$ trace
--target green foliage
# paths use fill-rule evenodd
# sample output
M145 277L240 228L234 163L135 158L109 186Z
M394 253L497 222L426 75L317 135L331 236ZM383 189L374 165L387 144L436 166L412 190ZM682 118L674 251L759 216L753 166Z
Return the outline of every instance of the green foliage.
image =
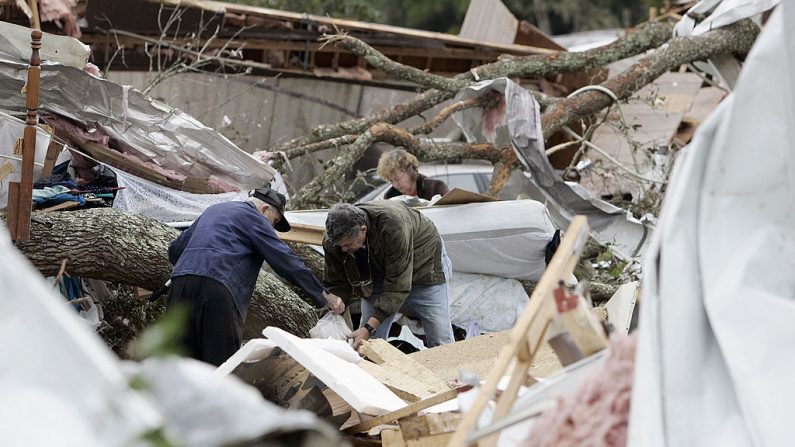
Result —
M227 0L233 3L246 4L246 5L270 8L317 15L351 19L373 22L379 22L381 18L381 12L367 0Z
M454 34L458 34L470 0L261 0L227 0L236 3L341 18L351 19ZM527 20L551 35L608 28L628 27L647 20L650 6L662 8L665 0L501 0L519 20Z
M375 0L375 4L384 14L384 22L390 24L409 28L456 34L458 33L462 24L469 4L469 0L403 0L399 1L381 0Z
M188 318L188 309L184 307L176 306L168 311L160 321L146 329L140 336L132 341L128 347L128 357L135 359L171 355L182 355L179 342L184 333Z

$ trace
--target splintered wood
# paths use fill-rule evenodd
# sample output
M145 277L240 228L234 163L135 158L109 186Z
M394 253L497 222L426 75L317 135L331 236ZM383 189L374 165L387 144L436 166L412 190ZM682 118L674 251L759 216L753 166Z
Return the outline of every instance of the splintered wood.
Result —
M359 366L381 382L403 399L411 402L415 402L442 392L450 388L446 383L421 364L403 353L384 340L379 339L365 341L359 351L370 361L362 362Z

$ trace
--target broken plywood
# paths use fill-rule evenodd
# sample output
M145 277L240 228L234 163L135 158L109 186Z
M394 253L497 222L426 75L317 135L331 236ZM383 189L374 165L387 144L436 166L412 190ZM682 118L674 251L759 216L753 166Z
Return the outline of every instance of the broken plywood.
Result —
M406 406L407 404L381 383L355 364L343 360L304 340L275 327L269 327L262 331L266 337L278 346L351 405L357 412L370 415L379 415L397 410Z
M426 367L393 346L383 339L366 340L360 349L372 360L386 369L406 375L424 384L426 388L427 392L424 397L449 389L445 381L440 378Z
M367 361L359 363L360 367L396 394L400 398L410 402L416 402L428 397L432 396L444 389L450 389L445 385L431 388L426 384L407 374Z
M453 380L459 378L460 372L465 371L473 373L482 378L487 375L497 357L502 346L507 342L509 330L495 333L483 335L460 341L409 354L409 356L426 367L443 380ZM548 377L563 367L548 342L543 342L534 358L529 371L532 376L538 378Z
M455 431L463 417L460 413L451 412L445 413L433 413L408 417L400 420L399 423L403 439L408 440L424 438L430 436L448 433Z

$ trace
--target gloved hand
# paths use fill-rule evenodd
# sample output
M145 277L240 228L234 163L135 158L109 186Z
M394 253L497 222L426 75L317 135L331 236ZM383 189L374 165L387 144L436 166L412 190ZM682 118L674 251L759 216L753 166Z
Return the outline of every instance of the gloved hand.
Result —
M169 289L171 284L171 280L169 279L165 284L153 292L151 296L148 299L148 301L154 302L158 300L161 296L167 293Z

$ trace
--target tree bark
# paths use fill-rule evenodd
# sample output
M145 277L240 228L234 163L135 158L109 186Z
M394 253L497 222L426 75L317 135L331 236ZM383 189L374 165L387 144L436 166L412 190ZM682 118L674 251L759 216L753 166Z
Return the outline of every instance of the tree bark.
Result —
M20 250L44 276L50 276L57 272L63 259L67 259L67 272L72 275L131 285L151 290L157 289L168 280L172 267L168 260L168 245L178 236L178 231L151 219L109 208L94 208L85 210L34 214L53 223L51 228L34 222L31 229L31 240L17 243ZM276 326L299 336L308 336L308 330L317 322L311 307L271 274L261 271L248 311L243 338L258 338L265 326Z
M320 125L312 129L309 134L268 149L270 151L287 151L296 147L303 146L350 134L359 134L379 122L395 124L421 113L454 96L459 90L460 80L471 82L483 79L491 79L502 76L531 78L546 77L565 72L574 72L593 69L661 45L670 38L672 25L654 22L635 33L630 34L606 46L581 52L521 57L509 57L499 61L481 66L451 78L449 83L445 83L451 90L439 90L432 88L420 94L413 99L380 111L368 117L355 119L333 124ZM361 56L372 51L382 56L372 59L377 65L379 61L390 60L360 40L356 46L359 50L350 49L354 52L362 50ZM389 68L394 76L403 79L401 68L408 68L391 60L390 66L375 66L384 69ZM433 78L426 87L440 83L439 79Z
M626 99L646 85L672 69L691 62L709 59L710 57L727 53L746 54L753 44L759 31L759 27L747 19L713 30L703 35L676 38L643 58L619 75L606 81L600 85L612 91L620 100ZM545 137L549 137L566 124L580 118L591 115L612 104L613 100L602 92L590 91L564 100L550 106L542 116L542 130Z

